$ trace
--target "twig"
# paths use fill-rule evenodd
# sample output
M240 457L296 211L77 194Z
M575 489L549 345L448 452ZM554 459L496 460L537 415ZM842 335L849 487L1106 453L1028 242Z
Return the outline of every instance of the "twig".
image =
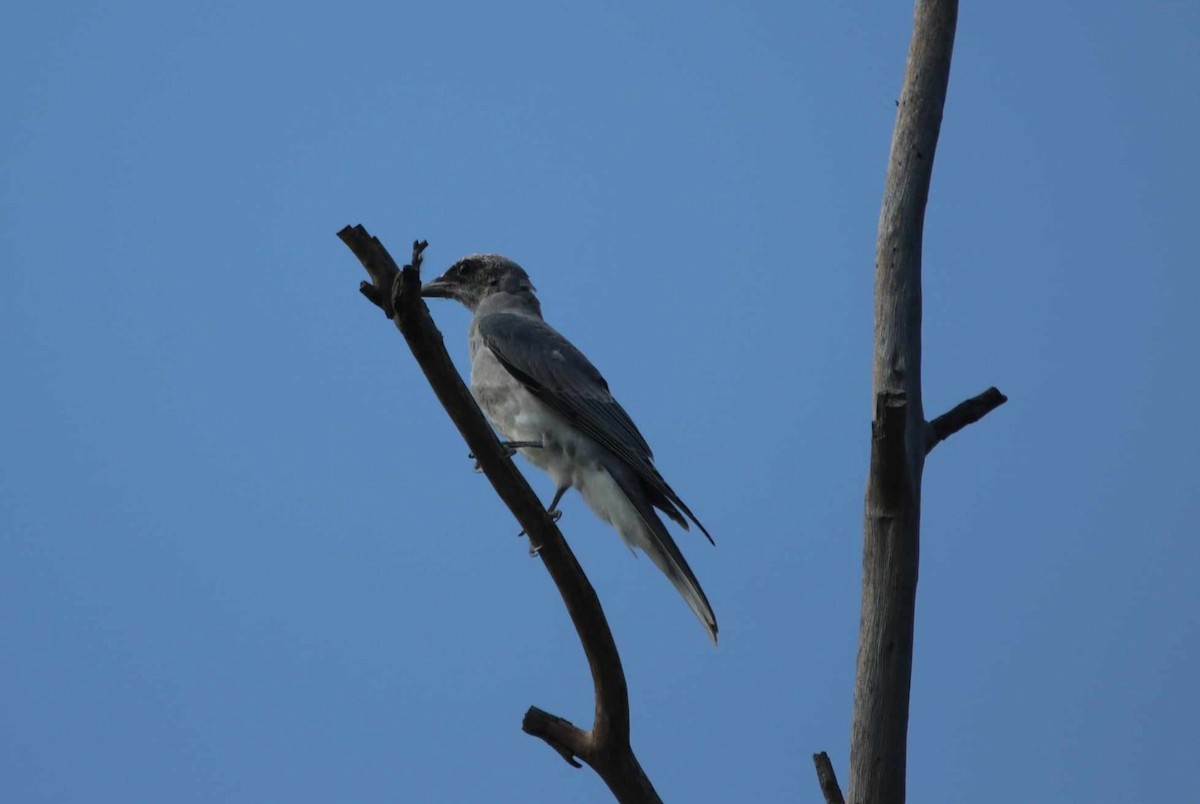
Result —
M844 798L836 777L835 772L827 752L821 752L813 755L813 759L819 784L827 804L844 804Z
M594 590L560 532L488 424L446 352L441 336L420 296L419 267L426 242L414 241L412 263L400 270L381 242L360 225L345 227L337 234L364 266L373 281L361 283L360 291L391 318L404 336L429 383L491 483L526 533L561 595L581 641L592 674L595 694L595 720L589 732L534 707L528 711L522 730L544 740L576 767L575 756L594 769L621 803L661 802L630 747L630 720L627 687L617 648Z
M927 454L942 441L967 426L975 423L1007 401L1007 397L994 386L978 395L962 402L947 412L937 417L930 422L926 432L925 452Z

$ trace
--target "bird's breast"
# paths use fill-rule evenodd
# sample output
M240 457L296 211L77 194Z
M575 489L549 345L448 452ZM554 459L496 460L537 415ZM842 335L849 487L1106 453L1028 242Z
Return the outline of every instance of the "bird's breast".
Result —
M517 380L486 350L481 350L473 359L471 390L478 404L494 427L509 441L537 441L543 447L519 449L521 455L538 467L548 472L559 487L567 485L582 489L591 470L598 465L599 447L534 395Z

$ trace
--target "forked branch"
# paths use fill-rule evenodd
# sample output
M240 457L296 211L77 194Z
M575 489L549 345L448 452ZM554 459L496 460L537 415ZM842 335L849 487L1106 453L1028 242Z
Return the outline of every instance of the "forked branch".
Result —
M337 234L364 266L372 281L360 283L360 292L395 322L438 398L463 437L486 476L526 533L561 595L584 648L593 678L595 697L595 720L590 732L532 706L524 718L523 731L544 740L571 764L579 768L577 758L594 769L621 803L661 802L630 747L630 720L627 687L617 648L594 590L558 528L494 434L445 350L442 338L420 296L421 281L419 271L426 242L414 241L411 264L400 269L380 241L359 225L345 227Z

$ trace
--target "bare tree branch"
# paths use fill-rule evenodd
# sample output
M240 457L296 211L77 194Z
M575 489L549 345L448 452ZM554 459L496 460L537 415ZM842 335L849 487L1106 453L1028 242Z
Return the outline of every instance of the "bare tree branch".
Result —
M486 476L526 533L559 591L581 641L594 680L595 718L590 732L534 707L525 716L523 730L546 741L576 768L575 756L594 769L622 804L661 802L630 747L630 719L627 687L618 651L596 594L558 528L494 434L446 352L441 336L420 296L419 268L426 243L418 241L413 245L412 264L399 269L380 241L359 225L345 227L337 234L364 266L373 281L360 284L360 291L391 318L404 336L435 394L464 438Z
M826 752L821 752L813 755L813 759L819 784L827 804L845 804L843 796L830 759Z
M961 403L930 422L926 432L926 441L925 450L927 455L942 441L969 425L975 423L1007 401L1007 397L993 386L980 394Z
M924 216L949 77L957 14L957 0L917 0L913 30L891 149L879 224L876 254L874 396L870 468L865 498L862 602L850 755L849 800L857 804L904 803L905 797L907 738L919 549L921 478L927 449L921 392L921 259Z

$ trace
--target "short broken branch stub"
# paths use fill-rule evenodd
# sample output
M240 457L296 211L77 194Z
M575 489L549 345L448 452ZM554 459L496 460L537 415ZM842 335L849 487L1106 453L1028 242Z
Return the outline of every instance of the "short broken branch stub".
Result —
M563 718L556 716L537 707L531 706L523 719L522 730L529 735L540 738L557 751L567 763L576 768L583 767L575 758L582 755L588 750L589 734Z
M826 752L821 752L813 755L813 760L821 790L827 804L845 804L843 795L830 759Z
M994 386L980 394L957 405L949 411L933 419L926 429L926 437L925 450L927 454L942 441L969 425L979 421L985 416L1009 400Z

